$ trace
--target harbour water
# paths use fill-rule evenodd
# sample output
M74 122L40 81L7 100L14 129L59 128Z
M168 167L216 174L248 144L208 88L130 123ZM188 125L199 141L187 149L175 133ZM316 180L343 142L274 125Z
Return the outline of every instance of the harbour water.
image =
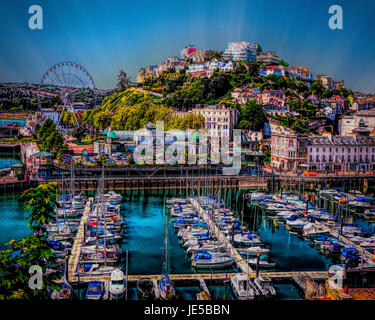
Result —
M0 158L0 170L3 169L11 168L10 167L11 165L16 163L20 163L20 161L16 159L12 158Z
M20 124L18 125L23 126L27 123L26 122L25 120L13 119L0 119L0 126L4 126L15 123Z
M28 216L28 212L25 211L22 206L18 199L18 196L1 196L0 199L0 251L7 248L3 245L13 239L17 241L29 235L31 232L27 225L26 217Z
M125 251L129 250L129 274L162 274L165 269L165 253L166 221L168 229L167 235L168 243L168 273L192 273L196 272L191 266L190 259L178 241L172 222L165 206L166 198L180 193L176 190L144 190L140 191L123 191L122 211L128 224L126 236L122 245L123 252L122 263L125 267ZM310 245L309 241L304 240L295 234L290 233L283 224L275 224L274 219L264 214L255 214L245 205L243 222L249 229L258 232L261 240L271 246L271 258L278 265L272 270L281 271L326 270L332 261ZM3 244L13 239L19 239L30 233L26 222L27 213L23 210L22 205L18 200L18 196L0 197L0 249L4 248ZM248 190L231 189L231 194L227 198L226 202L232 204L233 209L241 218L242 194ZM375 226L366 220L356 216L353 222L367 230L374 230Z
M126 249L129 253L129 275L139 274L161 274L166 270L165 261L168 260L168 273L173 274L178 273L183 274L196 272L191 266L191 261L178 241L168 210L165 205L166 198L185 193L177 189L172 190L157 190L123 191L122 212L128 224L126 236L122 245L123 253L121 259L121 265L125 273L125 265ZM271 258L277 265L272 271L295 271L316 270L326 271L333 262L318 250L310 246L310 242L303 239L296 235L289 232L284 225L278 223L271 217L245 206L242 219L242 194L250 190L233 189L223 190L222 194L227 206L233 209L248 228L258 233L262 241L269 244L271 248ZM13 239L17 240L30 234L26 220L27 215L17 197L0 197L0 249L4 249L4 243ZM281 299L297 299L301 298L297 289L290 283L276 283L275 287ZM219 286L212 285L207 281L208 288L217 299L233 299L229 285ZM181 287L180 293L182 298L186 299L193 298L199 291L199 287ZM369 228L374 228L373 224L354 216L353 221ZM165 253L166 225L168 250L166 260ZM77 293L84 296L84 288ZM136 299L136 291L133 296L129 291L130 297ZM235 270L228 268L228 272ZM202 272L212 272L208 270Z

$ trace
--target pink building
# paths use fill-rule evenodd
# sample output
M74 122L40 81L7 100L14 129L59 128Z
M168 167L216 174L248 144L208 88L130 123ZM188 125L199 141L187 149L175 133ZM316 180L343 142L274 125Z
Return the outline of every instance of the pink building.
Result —
M310 167L310 170L317 171L333 172L344 171L350 171L363 172L375 169L375 136L335 136L327 135L325 136L319 136L309 137L307 149L307 162Z
M285 104L285 94L283 91L271 90L266 90L262 92L261 96L261 100L263 105L273 105L284 106Z

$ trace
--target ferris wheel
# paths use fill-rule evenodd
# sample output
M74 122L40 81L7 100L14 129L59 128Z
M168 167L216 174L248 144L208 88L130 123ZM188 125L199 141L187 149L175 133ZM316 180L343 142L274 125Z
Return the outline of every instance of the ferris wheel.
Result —
M75 121L76 127L80 127L75 112L75 104L87 102L90 98L96 100L96 87L93 79L86 69L75 62L67 61L58 63L50 67L44 74L40 82L39 89L39 96L50 98L56 97L61 100L63 107L57 122L57 126L59 126L63 114L65 110L72 112Z

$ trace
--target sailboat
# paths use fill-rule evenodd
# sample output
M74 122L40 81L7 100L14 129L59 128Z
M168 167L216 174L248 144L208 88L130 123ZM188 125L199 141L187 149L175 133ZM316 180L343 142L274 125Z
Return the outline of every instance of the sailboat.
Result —
M165 300L175 297L176 293L175 287L174 286L171 280L168 275L168 218L166 214L166 222L165 227L166 227L165 248L165 268L166 272L159 282L159 289L161 298Z

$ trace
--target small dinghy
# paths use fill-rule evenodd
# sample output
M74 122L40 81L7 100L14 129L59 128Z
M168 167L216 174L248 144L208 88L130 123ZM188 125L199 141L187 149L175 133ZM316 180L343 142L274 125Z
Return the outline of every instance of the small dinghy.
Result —
M167 274L166 274L160 279L159 284L159 288L162 299L167 300L171 299L176 296L176 291L172 282Z
M141 300L153 300L155 296L154 290L154 286L152 280L149 278L142 278L137 281L137 287L138 295Z

